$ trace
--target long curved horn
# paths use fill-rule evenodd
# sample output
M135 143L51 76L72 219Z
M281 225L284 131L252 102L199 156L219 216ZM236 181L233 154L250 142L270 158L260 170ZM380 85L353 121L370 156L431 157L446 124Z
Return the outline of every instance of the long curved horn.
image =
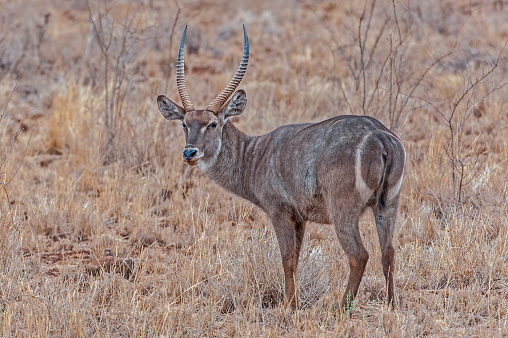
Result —
M185 112L191 111L195 109L190 99L186 85L184 71L184 47L187 28L187 25L186 25L182 36L178 55L177 62L176 79L178 92L184 108Z
M249 57L249 45L248 36L244 25L243 24L244 40L244 47L242 59L239 67L234 77L220 95L215 99L207 106L206 110L214 112L216 114L222 106L236 89L243 77L246 71Z

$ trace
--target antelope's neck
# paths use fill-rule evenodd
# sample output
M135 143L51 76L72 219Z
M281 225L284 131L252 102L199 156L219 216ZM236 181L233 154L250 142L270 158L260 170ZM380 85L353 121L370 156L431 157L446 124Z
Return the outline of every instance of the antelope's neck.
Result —
M228 120L223 129L222 147L215 163L206 169L205 173L220 186L229 191L237 195L250 201L259 206L259 202L253 192L252 186L255 184L253 174L255 168L256 158L254 150L261 136L250 136L242 132L238 129Z

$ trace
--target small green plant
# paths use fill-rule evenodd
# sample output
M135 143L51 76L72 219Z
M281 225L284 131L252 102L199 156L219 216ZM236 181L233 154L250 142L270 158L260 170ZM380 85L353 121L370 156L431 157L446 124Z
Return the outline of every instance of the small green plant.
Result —
M346 300L346 304L343 309L345 318L346 320L350 319L354 308L354 298L350 291L347 295Z

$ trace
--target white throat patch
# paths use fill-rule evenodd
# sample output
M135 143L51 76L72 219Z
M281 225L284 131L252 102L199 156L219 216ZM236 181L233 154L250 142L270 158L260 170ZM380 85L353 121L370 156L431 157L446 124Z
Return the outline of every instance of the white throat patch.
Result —
M209 167L210 167L215 164L220 153L222 144L222 140L220 137L218 144L217 150L215 154L212 158L207 161L206 161L203 159L198 162L198 166L205 174Z

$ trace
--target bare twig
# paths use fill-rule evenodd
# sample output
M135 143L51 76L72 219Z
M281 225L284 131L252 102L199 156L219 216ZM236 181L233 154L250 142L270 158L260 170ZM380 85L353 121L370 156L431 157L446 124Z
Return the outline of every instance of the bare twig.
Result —
M34 128L33 128L31 132L26 146L22 157L18 166L14 172L11 176L9 180L2 185L6 186L9 185L9 184L15 177L18 173L23 163L25 158L28 151L29 146L33 137L35 131L38 126L41 122L40 120Z
M0 176L0 185L5 194L8 206L11 211L12 211L11 203L7 186L17 174L20 169L27 152L28 147L33 134L33 130L32 132L23 156L18 167L13 175L7 181L7 168L11 154L13 145L17 141L19 134L20 130L22 130L21 126L25 119L28 115L28 112L21 120L15 130L12 137L4 157L2 156L0 165L1 169ZM16 81L15 85L8 98L4 108L0 117L0 122L1 122L6 112L7 108L20 80L28 66L28 64L32 61L33 56L26 64Z
M28 115L28 112L19 123L13 135L9 144L4 163L2 163L2 167L0 175L0 185L5 193L8 205L12 212L11 204L7 187L10 183L17 175L23 163L25 158L32 138L36 128L33 129L31 133L24 152L19 164L14 172L8 180L7 177L7 168L12 151L12 147L17 141L19 137L19 133L25 129L20 128L25 119Z
M3 117L6 112L8 105L18 85L19 81L23 75L28 66L28 64L30 64L33 59L33 55L26 64L22 71L19 75L15 83L14 87L11 92L8 98L1 115L0 116L0 122L2 121Z
M181 11L181 9L177 0L173 0L174 4L176 5L177 9L173 23L171 27L170 34L168 53L168 59L169 71L170 75L172 70L174 66L174 57L171 56L173 52L173 41L174 35ZM164 86L164 92L168 92L167 91L169 87L170 76L168 76L166 78L165 88Z
M400 26L398 21L396 8L395 5L395 0L392 0L393 11L395 20L398 33L399 37L399 45L402 45L402 36L400 30Z

